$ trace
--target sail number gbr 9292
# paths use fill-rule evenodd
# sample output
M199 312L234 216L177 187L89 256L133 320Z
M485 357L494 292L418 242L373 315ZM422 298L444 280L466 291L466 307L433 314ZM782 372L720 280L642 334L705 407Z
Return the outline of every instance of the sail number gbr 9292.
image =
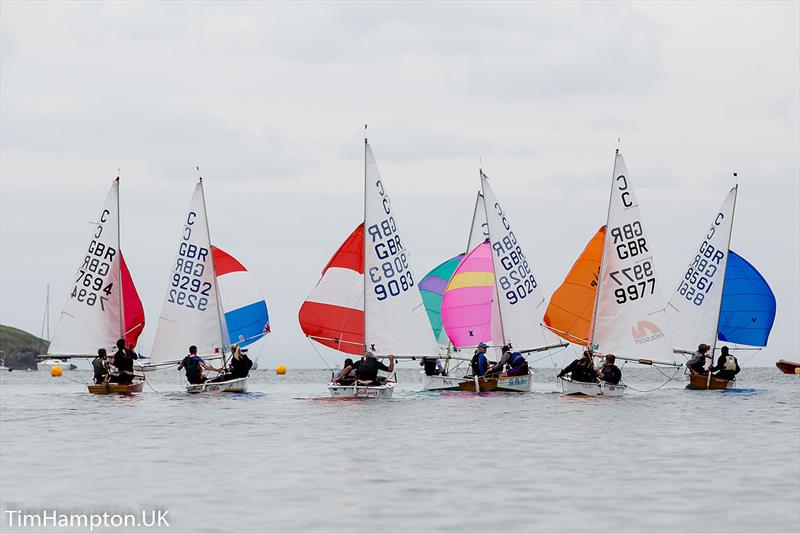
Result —
M102 213L82 264L78 271L78 276L69 297L90 306L100 305L101 310L105 311L105 305L112 293L113 283L108 279L111 272L113 262L117 257L117 249L102 241L101 237L103 232L105 222L109 219L110 211L106 209Z
M367 273L378 301L397 296L411 289L415 283L409 267L409 262L407 252L403 246L391 211L390 201L385 192L381 181L377 180L375 184L382 203L384 212L387 216L379 222L366 228L365 240L372 248L375 255L380 262L378 266L371 266Z
M611 229L610 234L617 258L616 264L624 264L633 262L632 266L624 267L619 270L609 272L609 276L620 286L613 291L617 304L623 304L629 301L634 301L654 293L656 281L646 239L639 221L635 222ZM640 256L643 260L639 261Z
M171 284L167 298L168 302L183 306L192 309L203 311L207 309L212 283L203 280L207 260L209 259L209 249L198 245L191 242L192 232L197 215L193 211L188 214L179 245L178 255L171 280Z

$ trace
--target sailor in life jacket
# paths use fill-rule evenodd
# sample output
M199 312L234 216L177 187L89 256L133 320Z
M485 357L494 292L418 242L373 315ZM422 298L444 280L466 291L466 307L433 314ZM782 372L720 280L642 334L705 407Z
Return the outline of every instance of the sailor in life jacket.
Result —
M527 362L524 357L520 352L512 352L511 350L512 346L510 344L502 347L502 355L500 360L490 368L487 374L498 374L503 372L504 366L507 366L506 375L511 376L528 374L529 370Z
M729 349L726 345L721 348L721 354L716 365L711 369L715 372L714 376L726 380L733 380L740 371L741 370L737 360L733 355L729 353Z
M488 347L485 343L480 343L477 347L472 359L471 364L472 376L482 376L487 373L488 366L488 360L486 356L486 351Z

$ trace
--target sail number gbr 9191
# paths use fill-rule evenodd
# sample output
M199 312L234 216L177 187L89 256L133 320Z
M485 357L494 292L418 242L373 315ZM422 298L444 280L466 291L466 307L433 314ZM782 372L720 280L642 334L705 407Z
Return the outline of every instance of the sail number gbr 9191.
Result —
M725 217L724 213L719 212L714 223L709 230L692 263L687 270L677 292L696 305L700 306L711 289L717 276L718 272L722 272L722 265L726 255L724 251L717 248L710 242L716 231L716 227L720 225Z
M78 271L74 286L69 297L90 306L100 305L102 311L105 311L107 300L112 295L113 283L109 279L113 263L117 256L117 249L104 242L101 238L105 222L109 220L110 211L105 209L102 213L82 264Z
M623 304L629 301L634 301L654 293L656 281L646 239L639 220L614 228L609 232L617 258L616 264L624 264L633 262L632 266L624 267L619 270L609 272L609 276L620 286L613 291L617 304Z
M167 301L187 308L205 311L208 305L208 300L212 286L210 282L202 280L205 272L206 262L209 258L209 249L198 245L191 242L193 228L197 215L193 211L188 214L179 245L178 255L172 276Z
M375 185L381 201L386 218L366 228L365 238L368 246L372 248L380 264L369 268L368 277L378 301L397 296L411 289L415 283L409 267L409 262L407 252L403 246L391 211L390 201L385 192L381 180L376 180Z
M497 260L503 266L503 272L496 274L500 292L504 294L507 302L511 305L518 303L534 292L537 287L537 283L527 260L520 246L499 203L495 203L494 208L502 223L506 233L490 244Z

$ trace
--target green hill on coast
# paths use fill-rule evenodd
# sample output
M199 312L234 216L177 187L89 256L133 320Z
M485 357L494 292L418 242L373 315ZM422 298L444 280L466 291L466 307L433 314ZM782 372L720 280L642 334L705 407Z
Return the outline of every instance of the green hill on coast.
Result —
M36 369L36 355L46 353L48 346L48 342L22 330L10 326L0 325L0 357L4 362L5 366L12 369Z

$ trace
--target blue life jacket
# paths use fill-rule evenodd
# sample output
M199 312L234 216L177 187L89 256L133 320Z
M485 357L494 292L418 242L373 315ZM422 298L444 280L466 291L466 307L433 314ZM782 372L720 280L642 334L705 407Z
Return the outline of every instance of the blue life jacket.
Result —
M525 359L520 352L512 352L509 360L509 364L512 368L516 368L521 366L525 363Z

